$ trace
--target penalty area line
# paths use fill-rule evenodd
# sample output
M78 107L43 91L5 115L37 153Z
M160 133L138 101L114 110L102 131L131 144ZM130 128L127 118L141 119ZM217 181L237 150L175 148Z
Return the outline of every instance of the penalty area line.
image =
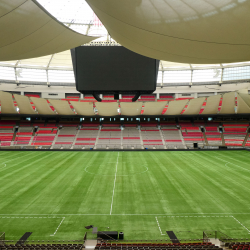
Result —
M163 234L161 228L157 217L155 217L159 230L161 234L161 235L165 235L167 234Z
M63 222L65 218L66 217L63 217L59 225L54 233L55 234L49 235L51 236L55 236L55 235L57 232L59 228Z
M248 234L250 234L250 230L246 227L238 220L233 216L230 216L244 228L248 231Z

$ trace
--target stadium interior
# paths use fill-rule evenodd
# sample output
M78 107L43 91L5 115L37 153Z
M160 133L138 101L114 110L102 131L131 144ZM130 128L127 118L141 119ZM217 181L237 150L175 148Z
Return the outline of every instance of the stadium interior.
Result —
M184 250L250 250L250 174L250 49L250 0L163 0L0 0L0 222L0 250L62 249L117 250Z

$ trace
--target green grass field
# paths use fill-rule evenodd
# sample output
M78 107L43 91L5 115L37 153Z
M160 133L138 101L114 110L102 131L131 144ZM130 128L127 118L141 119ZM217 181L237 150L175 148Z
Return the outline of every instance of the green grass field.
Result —
M98 227L98 230L112 230L124 232L125 239L129 240L142 239L168 239L166 231L173 231L179 239L196 239L202 237L202 230L218 230L232 237L249 238L250 228L250 153L246 151L219 151L187 152L183 151L175 152L83 152L16 152L0 151L0 232L6 232L6 239L17 240L26 232L33 232L29 240L48 240L81 239L86 231L85 226L91 224Z

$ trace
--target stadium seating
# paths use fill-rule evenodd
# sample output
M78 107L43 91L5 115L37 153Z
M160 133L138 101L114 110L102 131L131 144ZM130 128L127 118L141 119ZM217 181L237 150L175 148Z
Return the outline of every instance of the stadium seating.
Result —
M250 242L231 242L233 243L228 243L228 247L229 249L238 250L248 250L250 247Z
M250 140L248 132L249 122L234 123L206 122L202 121L186 122L173 122L163 121L159 123L157 121L134 123L129 122L117 123L83 122L82 124L78 122L58 122L60 123L53 122L47 123L42 121L33 123L26 121L0 121L0 142L2 147L9 146L51 147L53 149L108 149L180 149L193 148L194 143L198 143L199 147L211 146L212 147L224 146L233 147L250 147Z
M99 123L84 123L76 135L75 143L73 144L73 148L76 149L87 149L94 148L95 146L96 140L98 136L99 130Z
M47 243L39 244L28 244L24 243L26 244L8 244L0 245L0 249L3 250L24 250L32 249L36 250L45 249L49 250L56 249L60 250L67 249L84 249L86 248L82 245L84 244L45 244Z
M10 146L11 146L11 142L13 138L14 134L14 127L16 124L16 122L15 121L11 121L5 120L7 121L0 121L0 137L1 147Z
M226 146L230 146L239 147L243 146L243 143L246 137L247 133L247 128L249 127L249 123L237 123L239 124L231 123L224 123L223 126L224 132L223 132L225 143Z
M183 143L183 139L181 134L179 130L176 125L178 125L174 122L162 122L160 123L161 129L161 133L162 131L163 138L166 144L167 149L184 149L185 147L185 145Z
M54 125L56 124L47 124L46 127L44 123L40 123L38 127L36 126L39 124L33 124L33 126L37 127L37 130L35 133L35 134L31 143L32 146L51 146L56 136L57 132L57 126Z
M152 123L141 123L141 135L143 143L144 148L155 149L164 149L163 139L161 135L160 131L156 122L154 123L150 122Z
M194 126L191 122L179 122L179 124L181 127L182 135L185 143L188 148L193 148L194 143L198 143L198 147L204 147L204 142L205 140L203 134L200 129L200 124L196 123Z
M97 250L103 250L112 249L116 250L125 249L131 250L140 249L144 250L145 249L195 249L207 249L211 250L215 249L222 250L222 248L220 248L209 242L207 243L157 243L113 243L101 242L103 243L98 243L95 248Z
M122 143L123 149L142 149L141 139L140 135L140 131L136 123L127 123L123 125L122 138L123 136Z
M205 125L205 136L207 140L207 145L210 146L222 146L222 135L219 131L219 129L220 123L210 122Z
M121 131L120 124L116 123L113 123L109 124L103 124L101 129L100 132L96 147L98 149L121 149Z
M31 141L33 133L33 129L34 129L32 124L30 123L32 122L20 122L19 125L18 132L16 132L16 135L14 140L13 145L18 145L20 146L25 145L29 145Z
M65 149L70 149L75 141L75 138L78 131L78 127L77 124L59 124L59 131L57 136L55 139L55 143L53 144L57 145L59 145L55 147L57 148L59 147ZM54 146L53 147L54 149Z

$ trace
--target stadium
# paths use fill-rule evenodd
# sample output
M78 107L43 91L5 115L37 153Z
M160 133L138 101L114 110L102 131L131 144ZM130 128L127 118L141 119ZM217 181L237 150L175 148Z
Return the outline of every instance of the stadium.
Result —
M0 249L23 249L154 250L167 249L250 250L250 163L249 159L250 137L250 30L250 0L202 0L198 1L178 0L0 0L0 236Z

